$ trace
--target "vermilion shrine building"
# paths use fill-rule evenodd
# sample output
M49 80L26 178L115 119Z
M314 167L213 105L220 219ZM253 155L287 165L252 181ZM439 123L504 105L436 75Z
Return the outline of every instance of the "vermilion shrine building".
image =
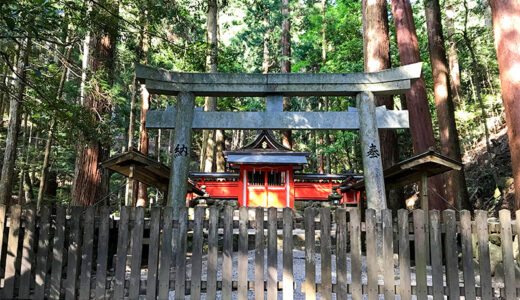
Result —
M294 207L294 201L326 201L333 190L333 186L337 186L340 182L351 176L346 175L322 174L304 174L300 172L307 163L308 152L296 152L285 147L277 141L271 132L267 130L262 130L253 142L239 150L223 152L228 166L234 173L190 173L190 178L195 179L199 187L203 186L211 198L237 200L239 206L264 207ZM359 200L360 191L353 191L344 192L340 202L346 204L356 204Z

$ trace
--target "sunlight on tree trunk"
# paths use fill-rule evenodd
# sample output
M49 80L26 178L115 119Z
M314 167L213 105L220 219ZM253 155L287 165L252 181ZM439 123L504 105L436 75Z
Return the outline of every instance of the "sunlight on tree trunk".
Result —
M520 95L520 31L520 3L517 1L506 1L490 0L490 5L492 10L493 24L493 29L502 91L502 96L505 113L509 143L515 190L514 205L509 205L516 210L520 209L520 134L519 130L520 126L520 107L519 103Z
M424 77L421 75L420 79L413 81L411 87L406 93L406 105L409 112L410 134L411 132L414 153L418 154L427 150L435 145L433 129L426 91ZM416 33L412 10L409 0L392 0L392 12L395 24L397 36L397 42L401 61L401 65L406 65L416 63L421 61L418 41ZM441 210L446 208L445 198L444 183L442 175L439 175L428 179L429 192L428 190L429 207L432 209L437 209Z
M434 90L441 147L442 154L461 162L461 152L459 139L455 121L454 106L449 85L449 69L444 44L444 40L441 21L440 7L438 0L425 0L425 9L428 37L430 57L432 67ZM447 201L458 209L469 208L469 198L463 169L459 171L450 171L445 175L447 188Z

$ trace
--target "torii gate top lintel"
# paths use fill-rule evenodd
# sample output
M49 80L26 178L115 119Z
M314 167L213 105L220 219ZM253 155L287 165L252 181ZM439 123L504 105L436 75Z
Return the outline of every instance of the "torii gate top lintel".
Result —
M182 91L192 92L196 96L233 96L237 97L254 96L260 97L275 94L285 96L355 96L358 92L369 91L376 95L388 95L401 94L410 88L411 81L420 77L422 68L422 62L376 72L360 73L274 73L262 74L210 73L197 73L175 72L139 64L135 65L136 78L140 83L145 84L149 93L156 94L175 95Z

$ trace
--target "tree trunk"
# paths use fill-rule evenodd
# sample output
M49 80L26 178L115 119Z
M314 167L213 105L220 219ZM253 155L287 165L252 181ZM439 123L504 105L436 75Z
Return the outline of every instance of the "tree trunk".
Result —
M22 107L21 106L24 100L26 84L26 69L27 69L31 46L31 42L30 38L26 38L26 40L22 43L20 48L16 70L16 97L11 97L10 101L9 118L9 123L6 140L6 143L0 181L0 204L4 204L9 205L11 201L13 181L14 172L16 160L18 139L20 127Z
M454 112L454 105L452 100L449 82L449 70L444 43L444 39L442 31L440 8L438 0L425 0L425 11L428 36L430 57L432 68L435 100L437 111L437 116L440 134L441 152L446 156L461 162L461 152L458 134L456 127ZM447 189L447 200L458 209L469 208L469 202L465 178L463 169L459 171L451 171L445 174Z
M322 8L322 40L321 44L322 50L322 68L324 68L326 64L327 58L327 41L326 30L327 24L326 20L327 0L322 0L321 4ZM326 151L325 157L326 161L325 163L325 167L327 174L331 174L331 166L330 153ZM331 142L328 129L325 132L325 143L328 148ZM324 100L325 111L329 111L329 97L325 95Z
M493 22L493 28L502 92L502 96L506 120L514 181L515 191L514 205L511 205L514 210L520 209L520 107L519 103L520 95L520 76L519 78L520 52L517 50L520 49L520 3L517 1L490 0Z
M281 69L281 73L291 73L291 45L290 28L291 24L289 12L289 4L290 0L282 0L282 33L281 42L282 48ZM283 136L282 141L284 146L288 148L292 149L292 135L290 130L282 130L282 134ZM291 107L290 97L284 97L283 102L283 111L289 111Z
M225 146L225 135L223 130L216 130L216 171L219 172L224 172L225 170L225 159L223 153Z
M409 111L410 131L412 138L414 153L418 154L432 148L435 144L433 128L428 103L424 79L421 74L421 77L413 82L410 88L406 93L406 105ZM392 0L392 12L394 19L396 29L397 41L400 57L401 65L406 65L416 63L421 61L418 42L415 27L411 5L409 0ZM428 196L430 209L435 209L442 210L446 208L446 204L444 200L445 194L443 177L440 175L428 179Z
M218 60L218 23L217 19L218 9L218 4L217 0L208 0L207 25L207 45L208 47L206 61L206 72L215 73L217 72ZM214 163L216 145L215 140L215 131L209 131L207 130L203 132L203 152L201 156L201 170L205 172L212 172ZM217 108L217 97L206 97L205 102L205 111L215 111Z
M141 106L140 132L140 137L138 149L141 149L145 139L141 136L145 133L147 141L148 136L146 126L142 124L146 122L146 114L143 115L142 111L142 107L147 105L149 105L143 102L149 102L149 96L144 100L140 84L136 79L136 75L134 71L132 94L130 104L130 110L128 136L128 151L134 149L133 143L135 130L136 103L139 93L141 96L142 102ZM134 62L145 64L147 63L147 54L149 47L149 43L148 22L147 18L148 12L146 7L141 9L140 16L141 30L139 34L139 48ZM134 181L131 188L130 185L130 179L127 177L126 182L125 205L132 206L140 202L142 205L143 200L146 204L147 192L146 194L147 186ZM147 149L147 144L143 147ZM129 199L131 194L133 199ZM142 132L143 128L146 132Z
M464 109L464 103L463 103L461 86L460 71L458 58L456 41L455 36L455 27L454 23L455 15L455 10L452 2L446 6L446 30L447 38L449 45L449 53L448 51L449 62L451 90L454 102L460 108Z
M76 167L74 183L72 195L73 204L78 205L91 205L101 198L106 190L107 176L102 173L107 171L102 170L99 164L109 157L109 145L103 140L93 139L86 136L82 136L79 141L77 147ZM118 27L114 26L114 22L105 22L100 25L101 27L91 32L90 47L88 69L92 72L101 72L107 75L102 79L110 84L113 79L115 49ZM88 109L92 111L92 116L96 122L103 122L104 117L110 118L112 108L112 104L109 99L104 93L102 86L96 85L91 89L97 93L85 93L83 105ZM109 13L104 10L99 10L98 14L108 19L112 19L114 14L117 15L117 8L116 3L107 0L102 3L103 7L114 12ZM94 9L99 9L97 5Z
M149 108L150 104L150 95L146 89L145 85L141 85L141 106L140 127L139 131L140 135L139 151L145 155L149 155L149 138L148 131L146 127L146 114ZM137 196L136 206L146 206L147 202L148 202L147 191L148 186L143 183L139 183L138 195Z
M3 119L7 107L8 99L8 93L5 92L5 90L1 90L0 93L0 126L3 127L4 125ZM2 74L2 86L6 88L7 90L7 81L8 69L6 66Z
M364 68L366 72L373 72L391 68L390 61L387 4L385 0L381 0L371 1L363 0L363 26L364 32L363 36L364 52ZM383 169L389 168L396 163L398 159L397 136L395 130L379 130L380 143L381 147L381 156ZM388 190L388 207L397 209L402 207L402 200L399 194L396 190ZM376 106L384 105L388 110L393 110L394 102L392 96L375 96Z

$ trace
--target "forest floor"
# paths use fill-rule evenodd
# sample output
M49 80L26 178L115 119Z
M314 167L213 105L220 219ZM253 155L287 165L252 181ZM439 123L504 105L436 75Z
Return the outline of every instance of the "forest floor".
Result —
M469 189L470 201L475 209L480 209L487 210L491 213L495 213L502 208L512 208L514 194L514 190L512 174L511 159L509 148L507 132L507 127L502 126L490 134L491 153L488 155L485 138L481 139L475 146L465 152L463 159L467 184Z

